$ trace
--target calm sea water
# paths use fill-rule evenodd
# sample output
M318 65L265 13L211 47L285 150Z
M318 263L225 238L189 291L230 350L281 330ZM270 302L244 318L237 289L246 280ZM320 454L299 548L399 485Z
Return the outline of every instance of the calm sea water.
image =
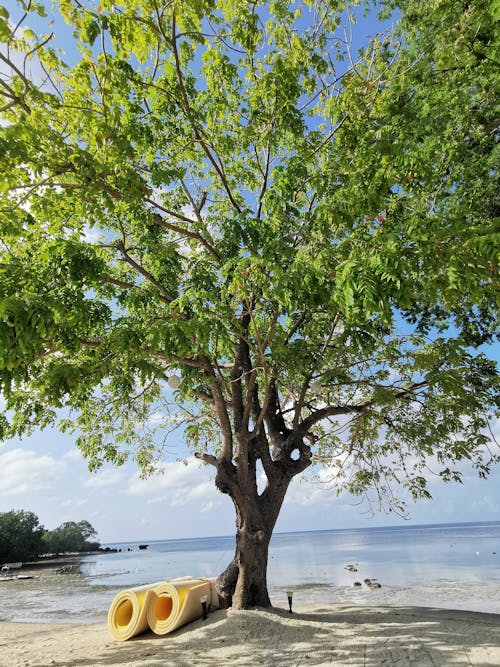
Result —
M294 590L294 604L326 603L412 605L474 610L500 613L500 522L358 529L276 534L271 543L268 578L271 601L276 606L286 606L286 590ZM230 537L150 541L148 550L139 550L137 542L103 545L123 549L120 553L85 556L76 567L34 571L35 579L0 583L0 620L44 622L93 622L105 619L108 607L119 589L185 575L215 577L224 569L234 553L234 539ZM364 585L354 588L354 581L362 581L367 578L376 579L382 586L373 591ZM347 565L355 565L357 572L346 570Z

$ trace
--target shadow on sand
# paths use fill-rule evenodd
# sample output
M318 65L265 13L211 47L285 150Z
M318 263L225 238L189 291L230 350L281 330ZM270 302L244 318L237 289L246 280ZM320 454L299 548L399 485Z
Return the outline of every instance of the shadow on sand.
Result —
M413 607L379 607L332 606L290 614L286 610L217 611L204 622L200 620L166 637L160 637L147 633L126 643L108 642L100 655L86 660L82 655L77 665L99 667L114 665L131 665L173 667L218 667L225 664L234 667L254 667L258 665L290 667L320 665L379 667L387 665L422 667L448 667L497 665L500 652L500 615Z

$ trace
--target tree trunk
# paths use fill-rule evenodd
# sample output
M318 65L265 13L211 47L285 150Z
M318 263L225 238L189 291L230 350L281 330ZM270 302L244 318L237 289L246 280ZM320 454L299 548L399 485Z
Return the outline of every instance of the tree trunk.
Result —
M277 417L279 409L274 401L269 422L274 435L272 457L270 452L268 438L262 426L255 435L242 428L235 432L236 447L232 459L225 455L218 458L208 457L208 462L216 466L217 472L215 480L216 487L223 493L231 496L236 512L236 548L233 560L218 578L216 586L223 606L245 609L257 606L271 607L267 586L268 551L272 534L289 485L293 477L311 465L310 434L287 429L283 419ZM257 461L261 461L267 480L265 489L259 493L257 481ZM258 419L259 411L256 407L254 418ZM233 395L238 393L233 386ZM236 376L235 381L236 389L238 384Z
M252 532L244 530L238 531L236 538L236 549L235 558L238 565L238 576L233 597L233 607L240 609L258 606L263 607L271 607L267 586L267 569L269 544L272 531L261 529Z
M218 577L217 588L222 600L222 606L245 609L257 606L264 607L271 607L267 584L268 549L271 537L290 480L282 476L272 486L268 484L264 492L258 494L256 485L253 480L246 484L239 483L235 493L233 488L230 492L224 484L224 491L232 497L236 510L236 546L234 558L223 573ZM221 490L221 485L217 484Z
M267 586L267 570L269 545L273 529L266 526L257 527L250 521L237 528L235 556L226 569L218 578L217 585L220 594L224 601L224 606L232 606L239 609L244 609L257 606L264 607L271 607Z

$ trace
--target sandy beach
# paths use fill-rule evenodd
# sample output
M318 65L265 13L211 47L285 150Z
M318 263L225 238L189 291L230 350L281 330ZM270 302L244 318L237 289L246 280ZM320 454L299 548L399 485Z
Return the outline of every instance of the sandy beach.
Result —
M240 611L222 610L210 614L206 621L199 620L170 635L162 637L147 633L126 642L117 642L111 638L104 623L88 625L57 625L1 622L0 627L0 667L61 667L65 666L108 667L112 666L215 667L226 664L236 667L251 667L258 665L288 667L303 667L307 665L373 667L386 666L411 667L465 666L483 667L500 665L500 615L441 609L409 607L363 607L340 605L299 606L291 615L284 609Z

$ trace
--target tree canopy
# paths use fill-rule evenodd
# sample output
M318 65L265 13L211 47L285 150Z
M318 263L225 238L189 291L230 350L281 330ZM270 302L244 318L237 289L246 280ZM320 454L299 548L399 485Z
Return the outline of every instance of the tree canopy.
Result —
M94 550L99 547L99 543L95 542L90 542L89 539L98 536L95 530L88 521L84 520L79 522L72 521L63 523L62 525L51 531L47 531L43 536L44 551L49 553L56 554L67 552L78 552Z
M12 510L8 512L0 513L0 563L9 562L28 561L45 553L56 554L67 552L79 552L98 549L100 543L88 541L97 536L96 531L88 521L84 520L77 522L67 522L51 531L47 530L40 524L38 516L31 511L19 510Z
M172 430L179 429L200 459L217 467L216 485L234 500L241 539L267 543L290 480L316 460L331 466L339 483L355 494L374 488L396 508L393 484L402 483L415 498L427 495L428 465L445 480L460 479L459 461L468 460L485 476L498 457L488 432L488 419L498 412L498 370L487 349L498 330L498 111L495 100L499 53L493 4L476 0L389 1L374 3L382 18L396 16L393 28L377 32L361 49L353 36L368 2L338 0L294 2L103 0L98 4L65 0L58 5L72 36L62 54L53 35L27 28L34 12L44 15L44 5L30 2L14 27L4 12L0 32L3 45L0 103L3 115L0 232L0 385L7 405L0 427L4 439L59 421L62 429L73 430L91 468L133 457L144 473L151 472ZM265 491L257 491L258 463L265 473ZM248 595L240 604L266 599Z
M40 525L38 517L32 512L23 510L17 511L13 510L9 512L0 513L0 563L30 560L43 552L42 539L45 531L44 527Z

